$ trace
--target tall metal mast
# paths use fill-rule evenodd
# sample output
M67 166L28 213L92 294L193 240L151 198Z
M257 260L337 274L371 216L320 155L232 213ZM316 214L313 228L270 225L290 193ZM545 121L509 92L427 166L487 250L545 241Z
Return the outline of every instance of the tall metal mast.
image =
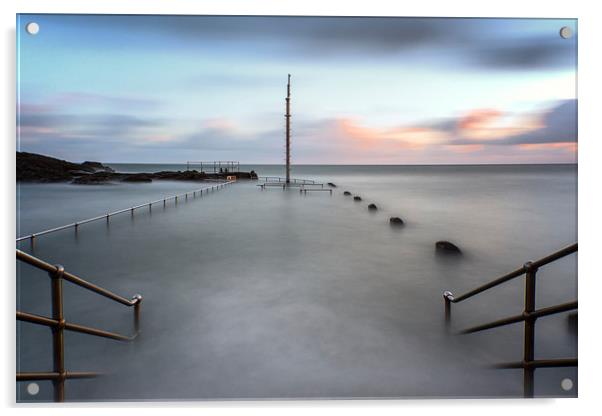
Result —
M288 73L287 93L286 102L286 112L285 116L286 120L286 183L289 184L290 182L290 120L291 116L290 111L290 83L291 75Z

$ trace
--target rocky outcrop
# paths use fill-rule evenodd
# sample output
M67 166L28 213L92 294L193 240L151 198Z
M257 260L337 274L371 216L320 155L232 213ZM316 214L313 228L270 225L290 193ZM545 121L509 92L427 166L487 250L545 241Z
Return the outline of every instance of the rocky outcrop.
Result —
M98 162L85 162L81 164L71 162L33 153L21 152L16 152L16 177L17 181L39 182L53 182L68 181L80 175L94 173L98 171L107 172L113 172L110 168L105 166Z
M165 171L154 173L119 173L99 162L87 161L80 164L66 161L42 155L17 151L16 158L16 165L17 181L40 182L66 182L70 181L75 184L101 184L119 181L128 182L150 182L157 180L195 181L212 180L226 180L228 176L234 176L238 179L258 179L256 172L206 173L194 170L186 171Z
M87 161L86 161L81 164L82 166L93 170L93 172L112 172L110 173L116 172L111 168L107 166L106 166L99 162Z
M436 252L439 254L450 255L458 255L462 254L462 251L454 244L448 241L439 241L435 243Z
M401 218L397 217L391 217L389 221L390 225L395 226L402 226L404 225L404 221Z

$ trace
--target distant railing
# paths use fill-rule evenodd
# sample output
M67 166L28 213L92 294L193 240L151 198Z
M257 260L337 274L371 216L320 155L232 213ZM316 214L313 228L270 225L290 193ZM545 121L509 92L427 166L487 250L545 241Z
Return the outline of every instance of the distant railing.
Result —
M65 370L64 343L64 331L67 330L122 341L133 341L140 332L140 306L143 296L136 294L130 300L105 289L95 285L79 277L64 270L62 265L52 265L38 258L17 249L16 254L17 259L48 273L52 281L52 290L51 294L52 306L52 318L19 311L15 311L17 320L50 327L52 331L53 365L53 372L17 372L16 381L45 380L52 380L54 388L54 400L58 402L64 401L65 395L65 379L92 378L99 375L94 372L74 372ZM134 307L134 319L135 333L130 336L111 332L65 321L63 310L63 294L62 285L63 279L97 294L129 307Z
M187 161L186 163L187 167L187 171L195 166L199 166L202 173L206 169L211 170L215 173L236 173L240 171L240 161Z
M16 242L27 240L33 241L36 237L47 234L70 228L77 230L80 225L104 219L109 222L110 217L123 213L129 212L133 215L135 210L148 207L150 210L154 204L161 203L162 201L164 207L167 201L174 200L177 204L178 198L184 197L186 201L189 195L195 198L198 193L201 197L203 195L203 191L208 192L217 190L236 181L226 181L192 191L187 192L183 194L175 195L161 199L134 206L95 217L68 224L17 238Z
M286 182L286 178L284 177L270 176L259 176L258 179L263 180L266 182L280 182L278 183ZM316 184L315 180L302 179L290 178L290 182L292 183L307 184Z
M524 397L534 397L534 372L536 368L551 367L566 367L577 366L577 358L571 358L540 360L535 360L534 356L535 346L535 322L537 318L577 309L578 305L577 301L560 304L540 309L535 309L536 291L536 274L539 268L578 251L578 244L576 243L534 262L528 262L518 269L470 291L456 298L450 291L444 291L445 315L446 323L449 324L451 317L451 303L459 303L476 295L522 275L526 275L525 286L525 304L523 313L466 329L459 333L463 334L472 333L524 321L523 360L519 362L513 362L496 365L497 368L523 368L523 389Z

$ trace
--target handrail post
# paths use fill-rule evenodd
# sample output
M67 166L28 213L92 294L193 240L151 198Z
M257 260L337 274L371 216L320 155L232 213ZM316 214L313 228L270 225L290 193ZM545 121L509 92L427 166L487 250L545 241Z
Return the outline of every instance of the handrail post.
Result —
M55 402L64 402L64 384L66 376L64 361L64 332L65 322L63 314L62 285L64 270L63 265L56 265L56 271L49 273L52 280L52 317L60 323L52 329L53 343L53 362L54 372L58 373L59 377L53 381L54 388Z
M140 328L140 306L143 298L141 294L137 294L133 296L132 300L134 301L138 300L134 306L134 320L135 332L139 334Z
M445 309L445 322L446 326L450 326L451 316L451 302L454 298L452 292L446 290L443 294Z
M526 271L525 278L525 305L524 314L525 318L524 325L524 340L523 371L524 397L529 398L534 398L534 376L535 368L529 364L534 360L535 338L535 322L536 318L532 317L531 315L535 309L536 297L536 278L537 268L533 267L531 262L527 262L524 266Z

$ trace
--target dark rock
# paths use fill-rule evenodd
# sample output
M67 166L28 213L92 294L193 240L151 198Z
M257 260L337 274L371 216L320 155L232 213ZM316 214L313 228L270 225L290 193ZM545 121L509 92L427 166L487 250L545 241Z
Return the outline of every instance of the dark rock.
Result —
M66 181L73 179L73 172L89 170L79 164L69 162L46 156L23 152L16 152L16 181L23 181L49 182Z
M351 196L351 193L348 191L344 191L343 195L347 196Z
M460 249L454 244L448 241L439 241L435 243L436 247L436 252L440 254L453 255L458 255L462 253Z
M107 166L106 166L99 162L90 161L86 161L81 164L84 168L92 169L92 172L109 172L114 173L115 171L111 168Z
M87 161L81 164L73 163L42 155L23 152L16 152L16 165L17 181L48 182L71 181L75 184L101 184L113 181L136 182L151 182L155 179L164 180L201 181L210 180L226 180L227 176L234 176L238 179L257 179L257 174L253 171L249 172L215 173L208 174L194 170L186 171L165 171L154 173L117 173L112 169L98 162Z
M135 174L129 175L123 178L122 181L125 182L132 182L145 183L152 182L153 174L141 173L139 174Z
M100 185L109 183L113 179L113 175L109 172L98 172L91 174L87 174L74 178L72 181L73 184L86 185Z
M359 196L354 196L354 201L362 201L362 198Z
M111 169L97 162L85 162L81 164L66 161L47 156L32 153L22 152L16 152L16 181L43 182L53 182L68 181L83 174L94 173L98 171L107 172L113 172Z
M378 209L376 205L374 203L370 203L372 204L369 204L368 209L372 211L376 211Z
M396 226L400 226L404 225L404 221L401 218L397 217L391 217L389 221L391 225Z
M333 187L331 188L336 188L337 186L337 185L331 182L328 182L328 186Z
M176 172L172 171L160 171L152 174L151 179L176 180L183 180L198 181L206 179L209 177L207 174L194 171L180 171Z

